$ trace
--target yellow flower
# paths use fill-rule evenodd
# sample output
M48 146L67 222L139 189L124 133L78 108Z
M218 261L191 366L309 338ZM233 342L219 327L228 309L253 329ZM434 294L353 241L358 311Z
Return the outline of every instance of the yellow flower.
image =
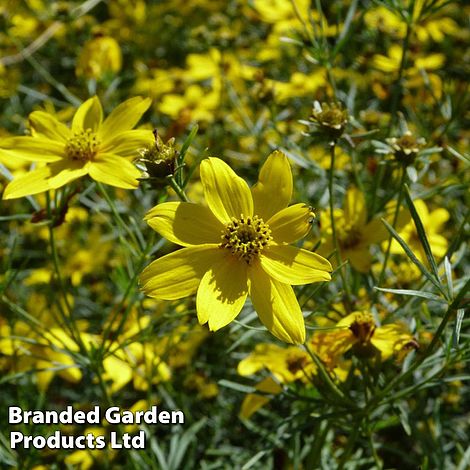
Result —
M95 96L82 104L74 114L71 129L49 114L38 110L30 114L29 120L33 135L7 138L0 143L0 155L14 159L25 159L43 164L29 173L10 182L5 189L3 199L17 198L59 188L76 179L89 174L94 180L125 189L135 189L138 185L139 170L125 157L136 156L139 148L152 141L152 132L145 130L132 130L151 103L150 99L138 97L132 98L122 103L103 121L103 111L99 99Z
M334 215L338 245L342 259L349 260L351 266L358 271L365 273L369 271L372 261L372 257L370 250L370 245L380 243L388 238L388 232L380 219L373 219L368 222L365 199L363 193L356 188L353 187L347 191L343 210L338 208L334 210ZM322 217L322 227L327 235L324 240L319 251L325 255L330 254L335 248L332 235L330 214L326 213ZM400 213L398 225L403 225L404 213Z
M122 62L122 57L121 50L118 43L113 37L97 34L94 38L86 42L84 45L77 62L76 73L78 77L83 76L89 78L101 79L108 72L116 73L121 70Z
M291 346L284 348L274 344L264 343L257 345L254 351L241 361L238 365L237 371L240 376L249 376L265 368L269 370L280 383L285 384L300 380L308 384L310 377L316 372L316 367L307 352L295 346Z
M379 353L382 360L386 360L394 354L410 347L416 347L417 343L403 324L388 324L384 326L377 326L372 315L367 312L356 311L341 319L335 326L335 330L324 333L317 332L313 337L311 342L314 349L325 362L330 366L340 361L342 356L348 351L352 349L355 354L362 357L371 357Z
M302 344L305 340L305 328L303 316L291 285L296 285L330 280L331 265L326 259L314 253L289 245L307 234L313 214L308 206L299 203L288 207L293 187L292 174L287 157L277 150L269 157L261 170L258 182L252 189L222 160L210 157L201 163L201 180L208 207L184 202L169 202L157 205L146 216L149 225L167 239L185 247L151 263L140 276L144 292L151 297L167 300L179 299L194 294L197 290L196 305L200 324L209 323L210 330L215 331L229 324L240 312L249 294L261 321L275 336L286 342Z

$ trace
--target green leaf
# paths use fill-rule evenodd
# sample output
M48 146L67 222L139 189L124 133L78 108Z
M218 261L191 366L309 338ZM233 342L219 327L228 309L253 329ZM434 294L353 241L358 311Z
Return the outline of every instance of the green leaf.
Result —
M464 315L464 309L458 309L457 311L455 324L454 327L452 338L453 347L457 350L459 343L460 333Z
M408 206L416 228L418 235L419 239L424 250L430 266L436 279L440 282L439 277L438 268L430 247L425 231L424 227L413 202L411 196L409 189L407 185L405 185L405 198Z
M407 255L414 264L419 268L421 272L431 283L435 285L438 290L445 295L442 287L440 283L427 269L417 258L406 243L400 236L396 231L386 220L382 218L382 221L388 230L401 246Z
M257 391L254 387L248 386L242 384L227 380L223 379L218 381L218 386L229 388L239 392L246 393L253 393Z
M183 144L177 160L178 166L182 165L183 162L185 157L186 153L194 139L198 131L198 125L195 125L186 139Z
M380 291L387 292L395 294L413 296L424 298L426 299L443 303L447 303L447 301L441 297L431 293L427 292L414 290L398 289L394 289L374 287L375 289Z
M453 283L452 276L452 267L448 257L446 256L444 259L445 272L446 276L447 285L450 299L453 299L454 295Z

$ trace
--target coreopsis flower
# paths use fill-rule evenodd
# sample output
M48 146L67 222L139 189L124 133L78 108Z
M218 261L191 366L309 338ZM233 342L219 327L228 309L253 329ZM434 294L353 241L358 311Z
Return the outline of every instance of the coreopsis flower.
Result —
M76 74L79 77L99 79L103 78L108 73L116 73L120 71L122 66L122 55L120 47L117 41L112 37L97 33L95 37L85 43L77 61Z
M309 354L304 350L297 346L281 347L275 344L263 343L257 345L254 351L242 360L238 365L237 371L239 375L244 376L252 375L263 369L268 369L273 375L279 383L285 384L300 380L306 383L310 382L310 377L316 372L316 368Z
M168 202L158 205L149 211L145 218L151 227L172 242L185 247L154 261L143 272L140 279L145 293L151 297L168 300L178 299L197 293L196 304L199 323L209 323L209 329L215 331L229 324L240 313L248 294L263 324L279 339L292 343L303 343L305 339L305 327L302 313L291 285L303 284L330 280L331 265L327 260L317 254L289 245L307 234L313 214L311 208L303 204L288 205L292 195L293 181L289 162L285 155L277 151L270 155L260 172L258 183L251 189L226 163L216 158L208 158L201 163L201 179L207 206L183 202Z
M343 209L335 208L334 215L338 248L342 259L348 260L353 268L362 273L368 273L373 259L370 250L371 245L381 243L389 237L388 232L379 218L368 220L365 197L359 189L352 187L347 191ZM327 255L334 251L335 245L332 234L330 214L326 213L321 217L323 236L320 254ZM400 211L397 226L401 227L407 220L407 213ZM393 213L393 209L390 205L387 211L389 215Z
M389 359L393 355L418 346L416 341L403 324L399 323L393 323L382 326L377 325L371 312L355 311L340 320L336 325L334 330L326 332L317 332L312 338L311 344L313 348L322 359L328 364L334 364L340 361L342 356L350 350L356 355L362 357L372 357L379 355L382 361Z
M29 160L42 164L25 175L11 181L5 189L3 199L17 198L59 188L76 179L86 175L97 181L124 189L135 189L138 185L139 170L126 158L135 156L138 150L152 141L152 132L148 130L132 130L151 103L149 98L134 97L124 102L114 109L103 122L103 111L99 99L95 96L82 104L77 110L73 118L71 129L50 114L38 110L30 114L29 120L33 135L7 138L0 140L0 154L5 157Z

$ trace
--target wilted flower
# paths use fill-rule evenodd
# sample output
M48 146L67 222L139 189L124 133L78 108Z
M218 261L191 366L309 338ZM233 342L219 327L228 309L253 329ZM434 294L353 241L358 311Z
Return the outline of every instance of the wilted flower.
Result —
M422 137L418 138L415 136L408 130L399 138L394 137L386 139L386 141L390 147L393 154L396 160L406 166L412 164L419 152L424 146L426 142Z
M341 103L323 103L321 104L317 101L315 101L313 107L312 113L309 119L331 138L336 139L342 135L348 122L348 111L342 107Z
M149 182L153 185L159 186L166 183L166 177L174 174L176 167L176 160L179 153L175 146L175 137L170 138L165 144L158 134L156 128L153 132L156 140L149 145L140 152L140 156L136 161L139 165L139 163L143 166L144 172L140 180Z
M313 336L312 345L321 357L329 362L337 363L346 352L350 350L357 356L369 358L378 355L383 361L405 349L417 348L418 344L403 323L393 323L382 326L377 325L371 312L356 311L346 316L337 323L335 330L323 333L319 332Z

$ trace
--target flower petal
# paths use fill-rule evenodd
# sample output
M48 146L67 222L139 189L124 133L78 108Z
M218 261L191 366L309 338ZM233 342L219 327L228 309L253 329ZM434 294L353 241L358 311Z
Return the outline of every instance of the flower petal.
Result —
M174 243L184 246L197 245L211 243L219 243L221 239L221 233L224 227L220 222L212 213L209 208L197 204L182 202L166 202L156 206L147 213L144 220L156 231L165 238Z
M77 110L73 118L72 125L72 132L79 132L83 130L91 129L93 132L97 132L103 120L103 112L101 104L98 97L94 96L83 103Z
M49 139L65 142L71 135L71 130L63 123L58 120L55 116L43 111L35 111L30 114L28 119L32 128L36 133L40 134Z
M287 157L281 151L274 151L267 159L260 171L257 184L252 188L252 192L254 204L254 213L258 215L266 221L279 211L287 207L292 197L293 182L291 168Z
M16 178L7 185L3 195L3 199L14 199L43 192L49 190L49 185L47 179L50 175L50 169L46 166L45 166L29 172L23 176Z
M0 151L1 155L10 158L21 158L29 161L46 162L53 162L62 159L65 153L65 146L63 142L59 142L43 137L20 136L3 139L0 142Z
M89 173L91 177L97 181L117 187L127 189L136 189L139 183L137 179L140 177L140 171L130 162L124 158L111 154L99 154L94 161L91 162L89 166Z
M372 262L372 257L370 253L367 245L359 246L349 250L341 250L343 260L348 260L353 268L362 273L366 273L369 272Z
M116 107L105 120L98 133L99 137L102 141L107 142L115 136L125 131L132 129L151 105L151 98L134 97L127 100Z
M330 272L333 270L328 260L317 254L306 250L291 246L279 246L273 245L264 250L260 258L260 262L262 267L266 273L281 282L293 285L305 284L315 282L327 281L331 280Z
M364 195L359 189L355 187L351 187L347 192L344 203L344 217L347 221L353 225L360 227L364 226L367 221L367 217L365 200Z
M275 214L269 219L268 224L271 230L271 235L276 243L292 243L306 236L311 228L311 222L314 216L311 207L301 203L283 209Z
M205 273L202 279L197 292L196 303L199 323L202 324L209 322L209 330L216 331L230 323L240 312L245 302L248 293L247 280L247 264L233 256L225 254L221 249L218 261L212 265L209 271Z
M238 218L242 215L250 217L253 213L253 200L247 183L241 178L224 162L217 158L209 158L202 161L200 167L201 179L207 203L214 214L222 223L226 223L230 222L232 217Z
M152 131L148 130L128 130L116 135L110 140L107 139L101 146L100 151L107 153L112 153L124 157L138 157L138 150L148 145L154 141L154 137Z
M364 245L368 246L372 244L380 243L388 238L389 234L388 230L386 229L385 225L382 221L377 219L372 219L367 225L358 227L360 231L359 233L361 238Z
M253 263L248 271L249 279L249 290L253 305L261 321L272 334L283 341L290 343L301 344L305 342L305 325L301 310L293 290L291 286L279 282L268 275L261 267L258 263Z
M48 180L49 188L54 189L61 187L74 180L88 174L88 163L79 162L67 162L66 160L62 160L62 161L49 164L50 171L51 175Z
M145 294L151 297L164 300L174 300L186 297L195 293L203 276L214 262L217 261L220 250L217 245L200 245L202 246L184 248L164 256L154 261L144 269L140 277L142 288Z

